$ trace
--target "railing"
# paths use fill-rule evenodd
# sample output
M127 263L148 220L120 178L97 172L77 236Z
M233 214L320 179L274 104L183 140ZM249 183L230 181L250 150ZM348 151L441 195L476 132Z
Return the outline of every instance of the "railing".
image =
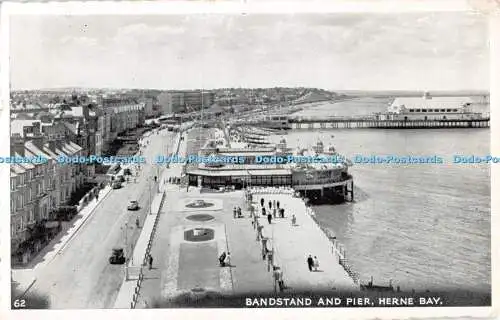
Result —
M153 241L159 221L160 216L159 212L161 211L166 195L164 191L160 202L153 226L153 228L148 241L148 245L145 253L143 261L142 266L147 266ZM143 279L143 269L141 266L139 274L139 278L137 281L131 303L131 309L135 309L138 300L141 287Z

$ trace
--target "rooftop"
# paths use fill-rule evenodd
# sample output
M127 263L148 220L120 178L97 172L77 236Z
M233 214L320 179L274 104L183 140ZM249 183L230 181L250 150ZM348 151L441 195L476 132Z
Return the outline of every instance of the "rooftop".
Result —
M396 98L392 104L392 106L404 106L408 109L420 109L424 108L427 109L458 108L462 107L468 103L473 103L473 100L469 97L434 97L426 99L422 97L404 97L400 98Z

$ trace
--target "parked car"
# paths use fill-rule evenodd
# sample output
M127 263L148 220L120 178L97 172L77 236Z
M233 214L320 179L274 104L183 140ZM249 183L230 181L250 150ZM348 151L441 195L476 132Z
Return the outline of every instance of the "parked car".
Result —
M109 263L112 264L121 264L125 263L125 257L123 248L113 248L112 250L112 254L109 259Z
M113 181L112 186L113 189L120 189L122 186L121 182L119 181Z
M130 201L129 205L127 207L128 210L134 211L139 209L139 206L138 201L132 200L134 201Z

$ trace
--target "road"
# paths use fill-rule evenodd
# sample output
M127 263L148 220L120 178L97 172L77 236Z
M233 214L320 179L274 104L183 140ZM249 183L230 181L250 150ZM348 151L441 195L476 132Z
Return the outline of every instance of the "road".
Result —
M93 214L77 233L60 254L55 257L43 270L37 272L37 280L32 290L50 295L51 309L86 308L111 308L114 302L125 273L123 265L110 265L108 259L114 247L126 247L127 255L132 252L132 248L139 236L140 230L135 224L136 217L139 217L141 226L149 210L150 200L157 190L153 180L154 175L160 176L159 171L161 167L151 164L157 154L165 154L167 150L172 151L176 133L165 131L157 135L153 134L149 137L150 143L143 150L143 154L146 158L147 164L142 165L136 182L125 183L121 189L112 190L110 195L98 206ZM139 200L140 210L133 212L126 209L129 200ZM125 246L125 238L129 244Z

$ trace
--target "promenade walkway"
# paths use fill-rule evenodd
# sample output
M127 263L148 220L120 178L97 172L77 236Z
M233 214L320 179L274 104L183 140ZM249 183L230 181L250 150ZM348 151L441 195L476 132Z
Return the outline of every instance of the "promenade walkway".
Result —
M267 248L274 251L273 263L282 268L284 281L288 289L285 291L308 291L359 290L359 285L355 284L348 274L339 263L338 257L334 252L333 245L307 211L305 203L300 198L296 198L289 194L262 193L253 195L253 202L258 216L259 224L263 226L263 236L270 239ZM285 208L285 218L272 219L272 224L268 223L267 217L261 214L261 199L264 199L264 207L269 211L268 202L280 201L280 208ZM318 257L319 263L319 271L310 273L306 261L309 255ZM296 225L292 225L292 214L296 215Z

